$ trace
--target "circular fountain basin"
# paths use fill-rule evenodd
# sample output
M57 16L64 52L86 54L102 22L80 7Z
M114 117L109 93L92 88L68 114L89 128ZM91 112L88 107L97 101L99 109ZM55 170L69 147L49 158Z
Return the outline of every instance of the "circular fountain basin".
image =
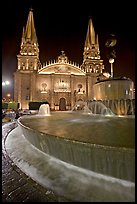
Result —
M134 181L134 158L135 136L134 128L135 128L134 118L124 117L114 117L94 116L85 114L71 113L57 113L53 112L50 116L37 116L21 117L18 122L22 129L24 135L28 141L40 150L59 159L74 165L108 175L127 180Z

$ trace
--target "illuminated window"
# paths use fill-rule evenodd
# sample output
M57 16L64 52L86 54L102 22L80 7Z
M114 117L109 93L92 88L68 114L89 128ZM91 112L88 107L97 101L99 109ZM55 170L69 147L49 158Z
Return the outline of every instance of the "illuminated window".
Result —
M126 96L127 95L129 94L129 93L127 89L125 91Z
M108 87L111 87L111 84L108 84Z

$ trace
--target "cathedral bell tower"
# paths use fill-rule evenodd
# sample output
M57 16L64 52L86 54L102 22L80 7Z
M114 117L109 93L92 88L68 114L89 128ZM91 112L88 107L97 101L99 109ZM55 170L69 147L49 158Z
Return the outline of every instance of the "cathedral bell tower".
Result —
M33 13L32 9L30 9L26 26L26 28L25 30L23 26L23 30L21 44L20 54L18 56L17 54L18 64L18 71L24 72L31 71L31 72L36 71L40 68L41 65L39 59L39 51L37 38L34 23Z
M83 56L83 62L81 66L81 68L86 74L86 100L89 100L94 99L93 91L93 87L95 83L96 83L99 76L102 75L102 70L104 69L103 60L100 59L100 53L99 48L98 35L95 35L94 27L91 19L89 19L88 27L87 32L84 49Z
M28 17L26 26L25 30L23 27L23 30L21 42L21 46L20 52L17 56L17 58L18 62L16 71L14 74L14 100L19 102L20 106L20 108L24 109L28 109L29 107L28 108L29 101L35 100L36 96L35 89L38 70L41 68L41 64L39 58L39 49L34 22L33 13L32 9L30 9Z
M95 35L94 27L91 19L89 19L88 27L87 32L87 34L85 42L83 57L83 64L81 65L81 69L87 73L94 73L92 74L99 73L97 74L102 73L102 69L104 69L103 60L100 60L100 53L99 48L98 35Z

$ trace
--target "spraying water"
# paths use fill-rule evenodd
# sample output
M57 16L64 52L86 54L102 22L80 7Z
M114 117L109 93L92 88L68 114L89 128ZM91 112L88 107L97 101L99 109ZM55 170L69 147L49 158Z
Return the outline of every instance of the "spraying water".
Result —
M49 104L42 104L39 109L38 115L43 116L50 116L50 109Z

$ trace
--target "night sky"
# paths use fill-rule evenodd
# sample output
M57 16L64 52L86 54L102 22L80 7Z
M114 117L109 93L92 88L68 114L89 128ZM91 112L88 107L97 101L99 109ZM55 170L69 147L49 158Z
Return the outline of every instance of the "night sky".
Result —
M135 82L135 55L134 51L135 39L135 18L134 5L126 1L119 5L116 1L110 1L107 3L103 3L107 1L103 1L90 0L78 1L74 0L64 1L31 0L6 0L2 5L2 45L2 81L7 80L11 81L11 85L9 88L13 93L13 74L17 67L17 55L19 54L22 34L23 26L26 26L29 10L31 7L33 10L34 20L40 51L40 59L42 64L47 61L56 59L61 54L61 50L64 50L70 61L74 61L78 64L82 64L84 46L87 30L89 17L91 17L94 25L95 32L99 37L100 52L101 58L104 62L106 72L110 72L110 65L108 61L107 55L109 51L105 44L110 35L114 34L117 40L117 43L115 47L116 53L116 58L114 64L114 76L127 76Z

